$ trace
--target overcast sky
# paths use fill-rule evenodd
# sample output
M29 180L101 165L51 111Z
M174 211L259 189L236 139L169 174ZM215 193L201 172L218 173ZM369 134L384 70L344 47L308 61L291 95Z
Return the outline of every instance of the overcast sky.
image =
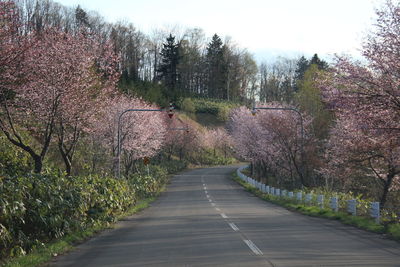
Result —
M375 8L379 8L385 0L239 0L138 0L54 0L64 5L76 7L79 3L85 10L95 10L105 17L107 21L114 22L120 20L125 20L131 22L139 29L145 33L150 33L152 29L179 25L183 27L195 27L203 29L209 38L215 33L222 37L229 36L240 46L247 49L255 55L258 60L269 59L276 56L290 56L318 54L325 58L336 53L347 53L357 57L363 37L372 26L375 16Z

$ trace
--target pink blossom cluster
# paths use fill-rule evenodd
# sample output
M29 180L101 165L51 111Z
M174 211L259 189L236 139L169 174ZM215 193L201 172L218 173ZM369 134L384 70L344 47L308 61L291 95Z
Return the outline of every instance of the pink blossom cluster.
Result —
M305 184L302 169L302 158L304 155L305 146L310 138L307 133L312 121L305 116L303 120L304 136L302 136L299 115L295 112L288 110L258 110L256 116L252 116L251 111L245 107L240 107L232 112L229 123L229 129L237 154L244 159L262 165L282 181L279 182L287 182L295 185L299 183ZM258 107L289 108L289 106L278 103L268 103Z
M163 146L165 142L167 129L167 121L168 117L165 111L155 111L153 112L139 111L125 113L121 118L120 127L120 140L122 153L129 153L131 160L136 160L145 157L150 157L156 154ZM117 145L118 119L120 114L124 111L130 109L149 109L156 110L160 108L137 98L133 98L123 95L117 95L108 101L106 107L98 113L96 118L92 122L92 127L93 133L103 144L108 146L115 156L117 152Z

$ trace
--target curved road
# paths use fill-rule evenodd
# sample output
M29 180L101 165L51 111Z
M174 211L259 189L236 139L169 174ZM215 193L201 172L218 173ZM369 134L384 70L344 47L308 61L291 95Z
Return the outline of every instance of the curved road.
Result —
M301 266L400 266L400 243L385 239L379 235L370 233L333 221L305 216L287 210L261 200L244 191L240 186L230 179L230 175L237 167L218 167L214 168L191 170L175 176L168 188L150 208L117 224L116 228L105 232L76 248L73 252L56 258L51 262L51 266L91 266L96 267L119 266Z

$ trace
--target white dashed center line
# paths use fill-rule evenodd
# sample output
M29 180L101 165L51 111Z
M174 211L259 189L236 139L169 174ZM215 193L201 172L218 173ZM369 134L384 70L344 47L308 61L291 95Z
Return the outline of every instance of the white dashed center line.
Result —
M230 227L235 231L239 231L239 228L233 223L229 223Z
M250 240L243 240L253 252L254 254L259 255L263 255L262 251Z
M224 219L229 219L229 218L226 214L221 212L221 209L217 208L215 203L213 203L211 198L209 194L208 195L207 187L203 180L204 179L202 179L204 191L208 200L215 209L216 211L220 212L221 217ZM246 239L242 239L247 245L255 255L263 255L262 251L250 240ZM232 229L233 231L241 233L239 232L241 232L239 228L232 222L229 222L229 220L226 221ZM242 238L246 236L240 235L244 236Z

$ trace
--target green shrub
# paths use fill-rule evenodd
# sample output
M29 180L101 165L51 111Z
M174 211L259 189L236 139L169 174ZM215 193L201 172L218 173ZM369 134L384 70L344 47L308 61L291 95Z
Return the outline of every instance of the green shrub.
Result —
M162 161L157 165L161 168L167 171L168 174L171 174L176 173L185 169L186 168L187 168L188 163L185 161L177 160L173 160L173 159L168 161L166 160Z
M117 180L113 178L93 176L85 177L66 177L49 173L40 175L34 174L10 178L3 178L0 182L0 234L0 256L14 256L24 254L39 245L55 238L59 238L72 231L82 229L86 226L93 225L103 222L111 222L115 220L116 215L136 202L135 192L126 180Z
M398 224L392 224L388 225L388 233L395 238L395 239L400 240L400 224L396 223Z
M139 198L145 198L153 196L157 194L165 184L167 182L168 174L167 170L164 169L159 166L145 166L144 170L140 172L129 175L128 181L130 185L133 189Z
M227 165L236 162L236 159L230 157L226 157L222 156L218 153L214 153L213 149L201 149L192 155L192 157L191 161L196 162L197 162L202 165Z
M192 98L193 104L194 102L195 109L197 113L207 113L212 114L217 116L221 109L225 109L225 111L221 111L221 115L225 113L226 115L226 111L239 106L241 104L237 103L228 101L213 99Z
M9 141L7 140L5 136L1 135L0 138L0 175L11 175L9 176L20 175L29 172L31 168L30 165L30 158L29 154L18 148Z
M182 101L181 108L182 110L189 113L195 113L196 111L196 110L195 106L193 102L190 98L186 98Z
M223 106L219 108L217 115L218 120L223 121L228 121L229 116L231 109L231 108L227 106Z

